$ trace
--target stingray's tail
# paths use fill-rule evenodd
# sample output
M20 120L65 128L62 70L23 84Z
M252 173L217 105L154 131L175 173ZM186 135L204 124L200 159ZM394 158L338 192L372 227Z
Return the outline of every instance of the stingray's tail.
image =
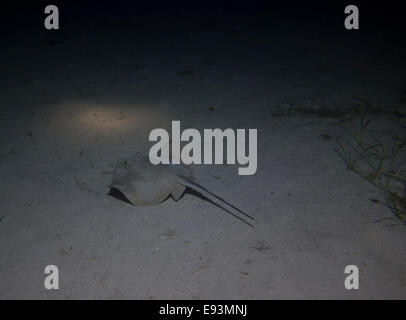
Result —
M198 192L210 201L243 222L252 227L254 227L254 225L247 221L246 217L251 220L255 220L254 218L228 202L214 194L202 186L192 180L186 176L178 175L181 179L180 183ZM246 218L244 218L240 216L243 215Z

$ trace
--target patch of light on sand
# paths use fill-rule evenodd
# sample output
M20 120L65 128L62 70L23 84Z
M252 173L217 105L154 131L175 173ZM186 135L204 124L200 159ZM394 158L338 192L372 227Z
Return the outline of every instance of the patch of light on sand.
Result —
M167 114L164 111L152 106L142 105L118 105L82 103L81 104L72 106L72 115L71 119L74 123L75 127L79 129L84 129L94 131L103 132L120 131L118 132L129 131L136 129L143 129L151 127L154 127L154 123L158 123L163 120L167 122L169 118Z
M106 104L77 101L70 101L54 107L53 115L57 125L68 126L80 130L103 132L108 132L112 130L120 132L142 127L149 121L157 116L151 107L143 105L134 105Z
M50 107L41 113L39 127L34 129L35 133L43 132L43 137L48 137L56 142L82 146L87 144L94 145L95 143L110 144L121 144L130 139L134 142L135 140L140 139L144 144L148 144L148 137L149 133L152 129L162 127L171 123L171 111L158 105L136 104L117 104L109 102L103 103L97 103L88 101L72 100L48 106Z
M85 128L89 128L98 130L102 131L114 129L120 129L122 130L127 129L131 125L135 125L136 121L134 115L129 115L127 112L111 109L105 106L102 107L98 106L97 107L91 108L82 112L77 115L76 124L80 127Z

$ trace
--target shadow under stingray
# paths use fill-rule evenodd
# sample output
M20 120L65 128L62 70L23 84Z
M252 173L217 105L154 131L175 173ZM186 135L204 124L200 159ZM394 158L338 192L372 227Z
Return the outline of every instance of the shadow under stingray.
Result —
M178 201L183 198L185 194L187 194L192 195L201 199L202 200L207 201L219 208L225 211L238 219L252 227L254 227L253 225L246 221L242 219L229 210L214 202L208 198L196 191L188 187L186 187L185 191L179 199ZM134 204L130 202L124 194L116 188L112 187L107 194L108 195L118 200L120 200L134 206ZM168 195L161 203L165 202L168 198L171 198L171 195ZM224 201L224 200L220 198L220 199Z

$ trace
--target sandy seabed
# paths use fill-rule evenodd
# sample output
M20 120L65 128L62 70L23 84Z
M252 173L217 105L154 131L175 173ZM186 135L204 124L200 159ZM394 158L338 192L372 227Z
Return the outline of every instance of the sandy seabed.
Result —
M385 50L383 42L372 49L367 40L332 37L320 30L261 29L241 26L194 28L137 27L137 32L122 32L126 28L109 25L102 29L86 29L63 32L57 37L27 32L7 39L1 51L0 108L0 298L81 299L263 299L283 298L316 299L406 298L406 229L385 205L383 193L349 170L333 149L335 141L321 138L325 133L333 137L341 133L332 120L307 117L271 117L270 108L286 96L302 94L304 86L327 89L340 102L355 94L376 101L389 101L391 85L404 77L404 52L397 49ZM183 128L258 128L258 172L252 176L238 176L236 165L197 166L194 173L201 183L256 218L255 228L248 227L208 202L188 193L178 203L171 199L157 206L135 207L106 195L116 159L149 150L148 135L153 128L170 128L172 120L180 120ZM59 266L60 290L44 290L44 267L51 264ZM344 286L346 265L357 265L360 273L360 289L348 291Z

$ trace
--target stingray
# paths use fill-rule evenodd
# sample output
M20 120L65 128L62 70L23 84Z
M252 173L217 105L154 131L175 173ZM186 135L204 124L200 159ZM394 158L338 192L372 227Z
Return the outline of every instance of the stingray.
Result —
M161 203L171 196L174 200L178 201L188 188L210 202L221 208L238 219L252 227L254 226L246 219L254 220L254 218L213 193L194 180L190 166L181 165L165 164L153 165L147 157L138 153L129 158L118 159L110 186L110 190L109 194L120 198L116 191L123 195L125 200L134 205L156 205Z

